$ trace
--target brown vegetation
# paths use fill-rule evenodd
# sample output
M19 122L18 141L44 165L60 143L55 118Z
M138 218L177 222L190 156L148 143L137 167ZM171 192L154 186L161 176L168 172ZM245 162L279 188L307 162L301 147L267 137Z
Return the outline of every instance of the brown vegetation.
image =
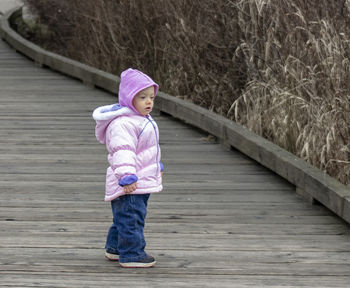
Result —
M160 85L162 90L205 107L241 123L253 131L299 156L311 164L325 171L345 184L350 183L350 62L350 29L349 0L211 0L177 1L159 0L149 1L135 0L131 1L103 0L25 0L38 17L39 27L47 26L46 43L50 43L50 47L60 53L117 75L127 67L138 68L153 76Z
M237 1L234 5L239 12L238 19L244 35L242 43L236 53L237 57L246 59L248 70L248 80L241 96L232 104L229 115L255 132L265 137L304 159L313 165L327 172L345 184L350 183L350 76L349 72L350 46L350 21L349 8L344 1L312 0L305 1L295 0L264 1Z

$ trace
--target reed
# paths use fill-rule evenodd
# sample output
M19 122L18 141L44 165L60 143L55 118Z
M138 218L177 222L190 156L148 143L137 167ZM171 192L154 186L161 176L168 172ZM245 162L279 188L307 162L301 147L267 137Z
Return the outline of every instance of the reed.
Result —
M350 183L350 84L349 77L350 29L349 0L202 0L184 1L156 0L152 1L134 0L130 1L112 0L26 0L27 5L38 15L37 22L48 29L50 39L44 39L50 49L98 68L118 75L123 70L128 67L138 68L153 76L166 92L207 108L242 124L251 130L277 144L331 175L346 185Z
M350 184L350 82L349 65L350 41L349 10L346 1L301 1L278 0L274 1L251 0L247 1L231 1L232 6L239 11L238 17L241 30L244 34L242 42L236 51L236 58L245 58L248 69L248 81L240 97L232 104L228 114L230 118L241 123L250 129L302 158L309 163L325 171L345 184Z

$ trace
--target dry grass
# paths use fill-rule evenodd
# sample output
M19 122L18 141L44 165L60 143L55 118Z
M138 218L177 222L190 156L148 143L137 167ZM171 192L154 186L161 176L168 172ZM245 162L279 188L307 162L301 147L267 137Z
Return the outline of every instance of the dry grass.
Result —
M350 184L350 62L350 31L349 0L210 0L178 1L160 0L148 1L138 0L128 1L106 0L25 0L39 16L38 21L48 27L51 44L58 52L104 70L117 74L129 66L138 68L153 76L161 84L162 90L205 107L241 123L253 131L292 152L346 184Z
M229 112L230 117L246 126L253 131L265 137L304 159L311 164L327 172L345 184L350 183L350 78L349 68L350 40L349 11L345 1L296 1L282 0L274 1L251 0L247 1L232 1L231 4L240 11L239 18L241 27L245 34L242 43L235 53L237 57L246 59L249 79L241 96L233 103Z
M239 29L237 22L233 21L236 17L236 12L226 0L199 0L187 1L183 0L175 1L162 0L146 1L141 0L127 1L105 0L26 0L39 16L38 21L48 26L54 33L50 42L57 43L59 52L93 66L118 75L128 67L138 68L153 76L159 83L163 90L171 94L188 100L222 114L226 113L234 100L238 97L245 82L245 75L241 73L242 65L232 67L232 58L239 41Z

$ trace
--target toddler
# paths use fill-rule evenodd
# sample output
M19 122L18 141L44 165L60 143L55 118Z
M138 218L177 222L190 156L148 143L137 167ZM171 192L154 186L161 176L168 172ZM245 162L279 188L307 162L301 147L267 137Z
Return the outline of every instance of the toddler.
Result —
M156 263L155 259L144 251L146 244L143 232L147 210L147 205L150 193L160 192L162 188L162 176L163 166L160 161L161 155L159 144L159 133L157 125L150 115L159 86L148 76L138 70L130 68L122 72L118 95L119 103L96 108L93 113L93 117L96 121L96 137L100 143L105 144L108 152L108 159L109 165L106 176L106 188L105 201L111 201L113 217L113 223L108 232L105 249L105 255L109 260L116 261L124 268L152 267Z

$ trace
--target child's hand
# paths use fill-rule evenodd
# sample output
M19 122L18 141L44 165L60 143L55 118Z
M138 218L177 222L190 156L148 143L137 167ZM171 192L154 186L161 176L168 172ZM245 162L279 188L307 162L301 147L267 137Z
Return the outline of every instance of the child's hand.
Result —
M129 194L133 192L137 189L137 183L135 182L133 183L132 184L123 186L123 189L124 193Z

